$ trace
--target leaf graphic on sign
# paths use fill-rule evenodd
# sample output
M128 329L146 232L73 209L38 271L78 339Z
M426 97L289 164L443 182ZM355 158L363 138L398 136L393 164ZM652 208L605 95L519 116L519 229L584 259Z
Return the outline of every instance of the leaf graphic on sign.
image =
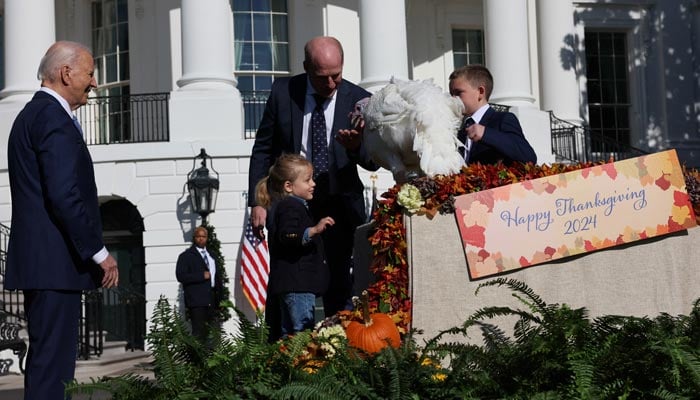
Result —
M627 178L639 178L641 177L639 165L637 161L633 162L620 162L616 169L617 169L617 172Z
M556 252L556 249L552 248L551 246L547 246L544 251L545 254L551 258Z
M551 259L551 257L548 257L544 252L538 251L533 254L533 256L531 262L533 264L537 264L545 262Z
M484 190L472 194L473 200L485 205L488 207L488 211L490 212L493 210L494 202L493 192L489 190Z
M505 185L507 186L503 186L492 189L494 201L503 201L507 202L510 198L511 190L512 187L517 187L518 185L511 186L509 185Z
M671 215L670 219L682 226L684 225L689 216L689 209L687 205L680 206L673 205L671 211Z
M681 230L684 228L682 224L683 223L679 223L674 220L674 215L670 215L668 219L668 227L669 231L673 232L674 231ZM672 208L676 208L678 207L674 207Z
M556 190L557 186L549 182L547 182L547 186L545 187L545 191L550 194L551 194Z
M462 211L462 222L464 226L473 226L471 225L487 226L490 216L492 215L489 211L488 206L479 202L474 202L470 203L471 207L468 212Z
M615 180L617 176L617 172L615 164L611 163L607 164L605 164L601 166L602 170L613 180Z
M669 226L667 225L659 225L661 224L657 225L656 233L657 235L661 235L669 233ZM669 216L669 221L670 223L671 219Z
M674 205L679 206L686 206L690 204L689 197L687 193L676 190L675 192L674 190Z
M590 240L586 240L584 241L585 247L584 245L585 250L589 252L597 249L597 247L593 245L593 244Z
M656 185L660 188L665 191L666 190L670 187L671 183L666 177L669 174L662 174L655 182Z
M481 261L482 261L490 257L490 253L487 251L483 249L481 249L478 253L478 255Z
M470 226L466 226L462 232L462 237L465 244L471 245L478 248L483 248L485 245L485 238L484 234L485 230L485 227L477 225Z
M659 177L673 170L673 163L670 157L661 157L651 158L648 156L643 156L645 165L649 174L653 177Z
M557 253L559 253L561 257L565 257L569 256L570 253L568 247L569 246L563 245L557 249Z
M650 185L654 183L654 180L652 176L648 174L646 174L640 177L640 183L644 186Z

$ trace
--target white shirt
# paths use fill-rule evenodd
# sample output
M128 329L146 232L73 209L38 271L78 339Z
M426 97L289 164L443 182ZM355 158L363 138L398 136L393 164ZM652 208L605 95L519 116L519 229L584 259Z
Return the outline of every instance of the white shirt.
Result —
M199 251L203 258L206 258L206 261L210 274L211 287L215 287L216 264L214 260L211 256L206 249L198 248L196 249Z
M475 124L479 124L481 120L485 113L488 109L490 107L489 104L486 104L482 106L468 118L472 118ZM465 144L463 156L468 163L468 156L473 143L471 139L467 137Z

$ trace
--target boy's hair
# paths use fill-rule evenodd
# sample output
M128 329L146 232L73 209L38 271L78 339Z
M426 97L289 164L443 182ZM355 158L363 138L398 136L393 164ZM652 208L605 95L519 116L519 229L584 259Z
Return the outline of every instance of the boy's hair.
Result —
M289 181L292 182L296 180L303 169L308 167L313 168L311 162L300 155L296 154L282 154L270 168L267 176L261 179L256 185L256 192L255 197L257 205L261 206L265 208L269 208L273 201L288 195L284 188L285 182Z
M469 82L474 87L484 86L486 100L489 99L493 89L493 77L489 70L484 65L466 65L455 70L450 74L449 79L451 81L458 78L462 78Z

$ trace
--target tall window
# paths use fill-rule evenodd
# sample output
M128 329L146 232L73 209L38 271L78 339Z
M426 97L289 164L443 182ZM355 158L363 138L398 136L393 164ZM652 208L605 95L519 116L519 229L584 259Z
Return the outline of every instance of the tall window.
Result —
M623 150L631 144L630 133L630 112L627 52L626 34L622 32L616 32L585 30L585 45L587 69L587 87L592 151L598 152Z
M233 0L235 60L235 67L238 79L238 87L242 90L270 90L272 79L275 74L287 74L289 70L289 51L286 0Z
M99 127L100 133L111 142L127 141L130 137L130 111L128 97L130 93L129 82L129 47L128 24L128 0L93 0L92 7L92 37L93 53L95 60L95 75L98 87L95 93L99 96L115 96L101 103Z
M275 76L289 75L288 9L286 0L231 0L234 20L235 71L238 82L238 88L241 92L244 101L246 137L252 137L262 116L262 112L273 81Z
M483 35L483 30L467 29L453 29L452 32L453 58L455 69L465 65L474 64L485 64L485 57Z

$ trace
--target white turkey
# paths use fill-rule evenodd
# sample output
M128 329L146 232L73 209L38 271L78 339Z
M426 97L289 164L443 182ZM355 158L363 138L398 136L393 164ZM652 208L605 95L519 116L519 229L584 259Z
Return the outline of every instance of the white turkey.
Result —
M462 119L463 104L459 99L451 97L431 80L415 81L405 81L392 78L391 82L372 96L366 104L358 103L355 113L361 112L364 122L364 136L365 146L371 158L380 166L392 172L395 181L401 183L422 175L431 176L453 174L459 172L464 164L464 160L459 154L457 148L459 144L456 134Z

